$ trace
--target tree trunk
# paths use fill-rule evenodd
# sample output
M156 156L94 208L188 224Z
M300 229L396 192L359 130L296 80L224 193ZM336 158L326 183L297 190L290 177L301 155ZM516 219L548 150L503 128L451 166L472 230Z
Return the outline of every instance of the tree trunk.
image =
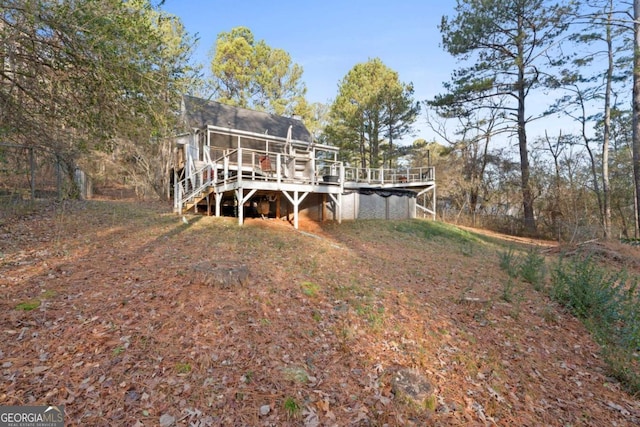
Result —
M609 10L606 29L606 39L608 51L608 67L606 75L606 87L605 92L603 141L602 154L602 170L604 209L603 218L604 239L611 239L611 199L609 179L609 170L608 166L609 158L610 133L611 123L611 97L613 74L614 64L611 28L612 14L612 0L609 1Z
M530 173L526 135L524 120L518 119L518 133L520 157L521 177L521 186L523 198L524 224L525 232L530 235L536 235L536 224L533 206L533 195L531 190L529 181ZM524 107L519 107L523 111L524 113Z
M525 72L523 59L524 55L524 50L522 45L518 45L518 58L520 58L518 68L518 78L517 82L518 94L517 129L519 146L521 177L521 187L523 199L524 227L524 231L529 235L536 235L536 225L533 204L533 195L530 186L529 177L530 179L530 170L528 156L527 138L525 126L526 125L525 106L526 93L525 82Z
M361 126L360 131L360 139L359 144L360 158L361 168L366 170L367 166L366 150L365 143L365 137L364 122Z
M388 164L388 168L392 170L393 154L393 135L392 137L393 131L394 130L390 129L389 134L389 139L388 158L389 162ZM383 167L385 166L383 161Z
M371 166L376 168L380 166L379 161L379 147L380 143L379 138L379 126L377 120L378 119L374 119L371 126L372 128L372 132L370 136L371 154Z
M469 198L469 208L472 220L472 226L475 227L476 225L476 217L479 191L476 184L474 182L470 191Z
M634 41L633 72L633 140L632 144L633 154L634 185L635 191L635 236L640 235L640 227L638 211L638 206L640 206L640 0L634 0Z

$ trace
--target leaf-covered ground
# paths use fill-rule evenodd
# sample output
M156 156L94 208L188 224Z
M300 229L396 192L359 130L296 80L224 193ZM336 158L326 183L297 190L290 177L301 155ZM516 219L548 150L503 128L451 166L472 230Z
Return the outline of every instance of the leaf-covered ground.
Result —
M188 216L188 225L170 211L170 206L113 201L92 201L47 205L31 210L8 212L0 220L0 405L64 404L67 425L193 426L498 425L504 426L639 425L640 403L608 375L598 349L581 324L529 285L514 280L499 268L499 252L506 249L497 240L439 224L419 221L306 224L302 232L278 220L249 220L239 228L235 219ZM432 395L419 405L393 394L390 377L400 368L410 368L431 383ZM213 266L248 266L249 282L226 287L206 285L193 270L194 264Z

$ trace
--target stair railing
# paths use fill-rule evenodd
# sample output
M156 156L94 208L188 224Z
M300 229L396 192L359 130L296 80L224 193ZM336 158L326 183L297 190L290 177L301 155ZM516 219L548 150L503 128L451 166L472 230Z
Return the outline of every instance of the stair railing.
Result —
M208 187L215 181L212 164L210 160L205 165L190 174L178 182L176 194L177 203L176 204L177 210L180 211L184 208L184 205L194 200Z

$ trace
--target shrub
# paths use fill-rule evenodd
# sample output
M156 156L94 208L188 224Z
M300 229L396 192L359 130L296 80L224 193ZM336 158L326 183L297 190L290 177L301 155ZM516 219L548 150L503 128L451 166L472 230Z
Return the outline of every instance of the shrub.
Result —
M619 279L616 274L608 274L597 266L589 257L578 259L571 259L568 264L561 258L553 275L552 297L568 308L580 319L599 321L607 324L615 322L617 315L616 296Z
M637 279L630 282L626 272L609 272L600 267L588 257L568 259L560 259L553 273L551 291L551 296L566 307L584 323L601 346L604 359L607 363L611 374L615 377L633 393L640 393L640 357L637 352L640 347L640 297Z
M506 251L501 251L498 253L499 259L499 265L501 269L507 273L509 277L513 278L517 277L518 271L518 259L512 247L511 247Z
M521 278L525 281L533 285L534 289L538 291L542 290L543 285L546 274L546 266L544 257L534 247L527 252L527 255L518 267L518 271Z

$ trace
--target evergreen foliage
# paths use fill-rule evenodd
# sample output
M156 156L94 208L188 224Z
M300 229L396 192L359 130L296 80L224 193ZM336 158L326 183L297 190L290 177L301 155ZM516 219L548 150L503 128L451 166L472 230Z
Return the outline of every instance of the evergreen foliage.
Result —
M414 87L412 83L406 84L401 82L397 73L389 68L377 57L364 63L356 64L340 82L338 94L331 107L329 115L329 124L326 129L328 139L340 146L343 159L349 163L363 168L385 166L391 167L394 159L398 157L398 149L392 144L398 139L410 134L420 111L420 105L413 100Z
M284 50L270 47L264 40L256 40L251 30L245 27L237 27L228 32L220 33L217 38L211 68L213 76L213 88L218 101L231 105L287 116L296 115L306 119L311 119L311 108L305 99L306 86L302 80L303 69L300 65L293 63L289 54Z

